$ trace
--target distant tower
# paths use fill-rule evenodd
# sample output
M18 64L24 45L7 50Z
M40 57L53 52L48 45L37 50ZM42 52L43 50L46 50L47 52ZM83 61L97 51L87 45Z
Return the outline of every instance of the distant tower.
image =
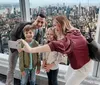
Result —
M64 2L63 5L64 8L66 6Z
M59 8L59 3L57 3L57 7Z
M12 4L11 13L12 14L14 14L14 6Z
M14 15L16 15L16 8L14 6Z
M67 4L63 3L63 10L66 11L66 5Z
M79 3L79 17L81 14L81 3Z

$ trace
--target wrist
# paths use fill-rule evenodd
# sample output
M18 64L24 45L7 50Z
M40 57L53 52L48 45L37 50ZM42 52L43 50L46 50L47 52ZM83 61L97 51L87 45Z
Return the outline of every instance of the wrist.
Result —
M30 49L30 53L34 53L34 49L33 51L31 47Z

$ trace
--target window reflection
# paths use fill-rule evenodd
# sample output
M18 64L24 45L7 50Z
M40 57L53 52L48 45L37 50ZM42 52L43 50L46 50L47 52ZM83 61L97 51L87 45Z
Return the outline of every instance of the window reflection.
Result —
M4 3L0 3L0 52L3 53L4 53L8 54L8 41L10 38L10 34L11 30L15 28L16 24L17 24L21 21L21 17L19 3L15 2L16 3L11 2L7 3L6 0L4 0Z

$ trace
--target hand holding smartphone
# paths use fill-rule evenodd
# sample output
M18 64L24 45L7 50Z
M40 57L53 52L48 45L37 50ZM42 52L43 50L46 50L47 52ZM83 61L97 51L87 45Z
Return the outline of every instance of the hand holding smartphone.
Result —
M13 41L9 40L8 43L9 48L17 49L21 49L21 42L19 41Z

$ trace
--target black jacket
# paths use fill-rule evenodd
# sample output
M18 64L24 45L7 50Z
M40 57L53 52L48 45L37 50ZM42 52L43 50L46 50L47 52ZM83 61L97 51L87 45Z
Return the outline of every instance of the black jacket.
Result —
M22 38L23 39L25 39L23 32L22 32L24 27L27 25L31 25L33 23L31 22L23 22L19 23L11 32L10 37L11 40L15 41Z

